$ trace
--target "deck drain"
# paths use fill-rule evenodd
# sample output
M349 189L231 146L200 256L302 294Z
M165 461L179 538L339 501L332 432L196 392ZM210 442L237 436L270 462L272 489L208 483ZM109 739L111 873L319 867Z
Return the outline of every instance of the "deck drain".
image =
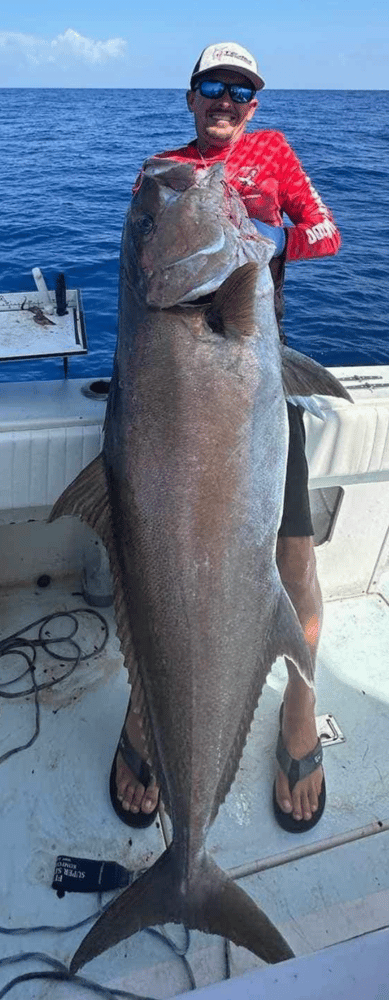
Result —
M110 380L106 379L98 379L81 387L81 392L88 398L103 401L107 400L110 386Z

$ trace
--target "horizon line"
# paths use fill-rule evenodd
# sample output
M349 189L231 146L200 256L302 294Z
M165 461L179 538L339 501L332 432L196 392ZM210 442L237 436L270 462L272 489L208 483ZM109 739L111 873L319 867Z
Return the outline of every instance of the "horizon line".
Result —
M12 85L0 84L0 90L45 90L49 89L58 90L165 90L169 91L174 90L186 92L190 87L159 86L149 87L145 87L141 85L134 86L120 85L101 85L91 86L83 85L75 86L53 85ZM389 91L389 85L386 87L320 87L316 86L304 87L266 87L264 91L305 91L344 92L385 92ZM263 94L263 90L259 93Z

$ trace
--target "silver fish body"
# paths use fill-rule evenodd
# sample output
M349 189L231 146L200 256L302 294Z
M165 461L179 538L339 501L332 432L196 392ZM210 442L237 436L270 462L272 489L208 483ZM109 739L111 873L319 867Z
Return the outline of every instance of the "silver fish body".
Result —
M132 682L133 703L144 716L149 756L173 823L173 844L150 870L120 896L86 936L71 963L72 972L99 953L144 926L171 921L228 937L271 962L292 956L289 946L252 900L215 865L205 851L205 837L235 777L262 687L276 655L287 654L308 683L312 682L312 661L298 620L281 583L275 561L276 538L282 512L288 436L281 353L273 302L273 287L268 266L273 247L254 230L237 195L225 183L221 166L196 172L191 166L156 159L147 163L124 225L121 258L118 343L107 411L103 457L90 465L59 500L52 514L77 513L98 529L109 550L115 583L118 630ZM328 392L344 395L337 382L319 366L290 352L285 358L287 392Z

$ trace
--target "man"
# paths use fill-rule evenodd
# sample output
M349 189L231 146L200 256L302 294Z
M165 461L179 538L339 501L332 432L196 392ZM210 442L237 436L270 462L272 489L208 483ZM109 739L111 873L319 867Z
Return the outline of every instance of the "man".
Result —
M264 86L255 58L239 44L228 42L207 46L194 67L187 96L188 109L194 116L197 138L184 147L158 155L205 166L218 161L224 162L226 178L238 191L258 229L275 241L275 252L271 267L275 288L275 302L278 321L282 319L282 288L285 262L334 254L340 246L340 236L332 218L283 135L270 130L247 133L246 129L259 103L254 94ZM279 824L291 832L304 832L316 823L322 814L325 801L325 785L314 715L315 697L291 661L287 660L288 678L280 718L281 726L276 756L280 765L273 792L274 813ZM296 611L315 662L322 618L322 601L316 570L307 484L308 475L304 449L304 430L300 412L288 403L290 438L284 509L277 545L277 563L282 581ZM111 799L117 814L131 826L147 826L154 818L158 805L159 790L150 781L150 772L143 760L145 755L140 720L129 708L111 773ZM283 229L283 212L288 215L293 225Z

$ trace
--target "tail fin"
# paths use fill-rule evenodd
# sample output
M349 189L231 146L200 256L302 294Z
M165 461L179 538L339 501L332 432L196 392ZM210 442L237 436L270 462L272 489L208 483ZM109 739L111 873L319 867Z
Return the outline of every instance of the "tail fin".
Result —
M177 851L173 843L151 868L126 890L99 919L81 943L71 962L70 970L73 974L99 954L145 927L169 922L182 923L189 928L226 937L239 945L247 948L266 961L273 963L293 957L293 953L279 932L245 892L215 865L205 852L189 883L185 884Z

